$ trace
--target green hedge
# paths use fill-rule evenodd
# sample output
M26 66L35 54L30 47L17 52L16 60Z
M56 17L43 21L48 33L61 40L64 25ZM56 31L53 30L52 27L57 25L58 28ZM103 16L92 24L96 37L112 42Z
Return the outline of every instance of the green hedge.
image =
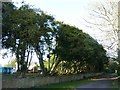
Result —
M118 68L118 76L120 76L120 65Z

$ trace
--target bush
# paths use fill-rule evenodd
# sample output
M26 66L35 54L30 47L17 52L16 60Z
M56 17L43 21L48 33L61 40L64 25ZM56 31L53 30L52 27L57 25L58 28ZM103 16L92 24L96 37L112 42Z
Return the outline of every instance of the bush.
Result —
M120 76L120 65L118 68L118 76Z

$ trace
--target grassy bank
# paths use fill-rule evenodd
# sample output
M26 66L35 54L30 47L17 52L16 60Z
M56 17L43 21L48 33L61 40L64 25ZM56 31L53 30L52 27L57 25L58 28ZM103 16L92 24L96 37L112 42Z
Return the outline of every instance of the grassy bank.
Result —
M81 85L86 84L91 82L91 80L90 79L86 79L84 80L76 81L68 82L60 83L47 85L40 87L38 88L42 88L39 90L43 89L47 90L45 89L50 90L57 90L55 89L63 90L67 90L65 89L70 90L71 90Z

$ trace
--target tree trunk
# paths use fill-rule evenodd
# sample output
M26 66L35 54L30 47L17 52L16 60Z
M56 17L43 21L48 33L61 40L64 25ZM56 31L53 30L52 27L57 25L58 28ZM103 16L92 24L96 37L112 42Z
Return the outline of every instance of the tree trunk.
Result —
M43 61L43 57L41 52L38 52L36 49L36 53L39 60L40 67L44 76L45 75L47 74L46 71Z

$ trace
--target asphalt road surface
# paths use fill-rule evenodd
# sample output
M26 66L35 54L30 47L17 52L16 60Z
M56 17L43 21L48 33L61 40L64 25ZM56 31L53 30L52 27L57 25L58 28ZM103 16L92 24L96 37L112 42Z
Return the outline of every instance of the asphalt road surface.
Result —
M116 88L118 88L116 84L116 86L116 87L114 88L113 86L113 80L115 82L116 80L116 83L117 83L116 78L110 78L112 77L108 78L109 77L105 78L107 77L104 78L92 79L92 82L89 83L84 85L81 85L74 90L82 90L80 89L87 90L85 89L90 90L90 89L94 90L92 89L99 90L103 90L104 89L105 90L107 89L112 90L110 89L115 90L117 89L115 89Z

